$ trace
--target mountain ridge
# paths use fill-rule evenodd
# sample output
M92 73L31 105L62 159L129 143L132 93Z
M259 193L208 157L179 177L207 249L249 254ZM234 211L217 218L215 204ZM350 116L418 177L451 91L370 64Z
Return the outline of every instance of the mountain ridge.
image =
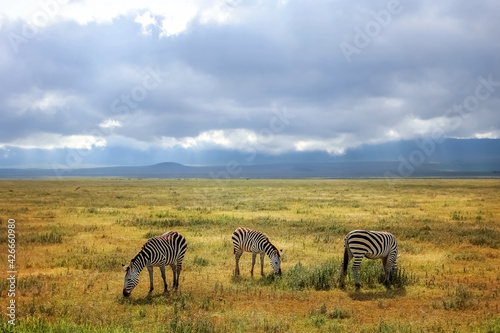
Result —
M46 178L85 177L113 177L136 178L205 178L209 179L268 178L396 178L428 177L459 178L500 177L500 169L475 169L473 165L466 166L441 163L424 163L420 165L412 165L407 161L372 161L370 162L318 162L282 163L251 165L189 166L174 162L165 162L143 166L129 166L107 167L64 169L18 169L14 168L0 169L0 178L9 179Z

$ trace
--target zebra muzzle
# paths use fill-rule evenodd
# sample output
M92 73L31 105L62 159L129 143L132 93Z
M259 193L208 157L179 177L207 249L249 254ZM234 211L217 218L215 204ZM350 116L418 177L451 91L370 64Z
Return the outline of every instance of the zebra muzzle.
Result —
M129 292L125 289L123 289L123 293L124 297L129 297L131 293Z

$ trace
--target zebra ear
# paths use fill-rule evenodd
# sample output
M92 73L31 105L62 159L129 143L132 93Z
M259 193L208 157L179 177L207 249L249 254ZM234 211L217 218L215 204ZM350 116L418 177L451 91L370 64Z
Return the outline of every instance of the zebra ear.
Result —
M397 258L399 258L401 255L402 254L398 254Z
M122 263L122 268L125 272L127 270L129 266L123 265Z

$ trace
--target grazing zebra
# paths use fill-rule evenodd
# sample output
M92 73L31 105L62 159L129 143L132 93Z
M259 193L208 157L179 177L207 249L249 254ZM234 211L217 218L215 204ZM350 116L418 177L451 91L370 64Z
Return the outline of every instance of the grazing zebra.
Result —
M352 269L355 280L356 288L359 289L360 287L358 272L363 256L372 259L382 259L385 272L385 279L384 284L388 287L391 277L396 274L397 270L398 248L396 238L391 234L387 232L362 230L354 230L347 234L344 241L344 247L345 247L343 264L341 268L341 286L344 286L344 280L347 273L348 262L354 257L354 261Z
M269 256L271 262L270 262L275 274L281 274L281 267L280 269L281 261L280 252L269 240L267 236L258 231L240 227L233 232L232 239L234 246L234 252L236 263L235 274L237 277L240 273L239 268L239 260L243 252L252 252L252 266L251 273L252 277L257 254L260 254L261 264L261 275L264 276L263 267L265 253Z
M126 272L124 284L123 295L128 298L139 281L139 275L143 268L147 267L150 279L150 286L149 295L153 290L153 266L159 267L164 283L164 291L167 292L167 286L165 272L165 266L170 265L173 272L173 288L177 290L179 283L179 278L183 260L187 246L184 236L174 231L170 231L160 236L151 238L144 244L140 252L133 258L128 266L121 265Z

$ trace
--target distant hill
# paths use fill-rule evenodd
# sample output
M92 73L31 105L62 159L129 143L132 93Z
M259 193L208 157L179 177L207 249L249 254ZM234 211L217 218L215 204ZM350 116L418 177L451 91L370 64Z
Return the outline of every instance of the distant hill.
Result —
M461 178L490 177L500 177L500 172L496 170L474 170L464 166L460 167L441 163L426 163L415 167L410 164L401 162L376 162L340 162L318 163L283 163L241 166L237 165L211 166L187 166L180 164L167 162L148 166L110 167L71 169L0 169L0 178L13 178L76 177L114 177L137 178L207 178L218 179L241 178L309 178L313 177L332 178L391 178L424 177Z
M401 141L362 146L347 150L344 155L333 156L323 152L294 152L277 155L256 154L252 156L251 165L246 165L249 156L236 151L216 151L204 152L195 156L197 163L203 166L192 166L171 162L166 162L141 166L123 166L109 167L40 169L0 168L0 178L80 177L117 177L140 178L211 178L215 179L238 178L306 178L313 177L336 178L362 178L441 177L447 178L500 177L500 139L447 139L439 143L431 141Z

